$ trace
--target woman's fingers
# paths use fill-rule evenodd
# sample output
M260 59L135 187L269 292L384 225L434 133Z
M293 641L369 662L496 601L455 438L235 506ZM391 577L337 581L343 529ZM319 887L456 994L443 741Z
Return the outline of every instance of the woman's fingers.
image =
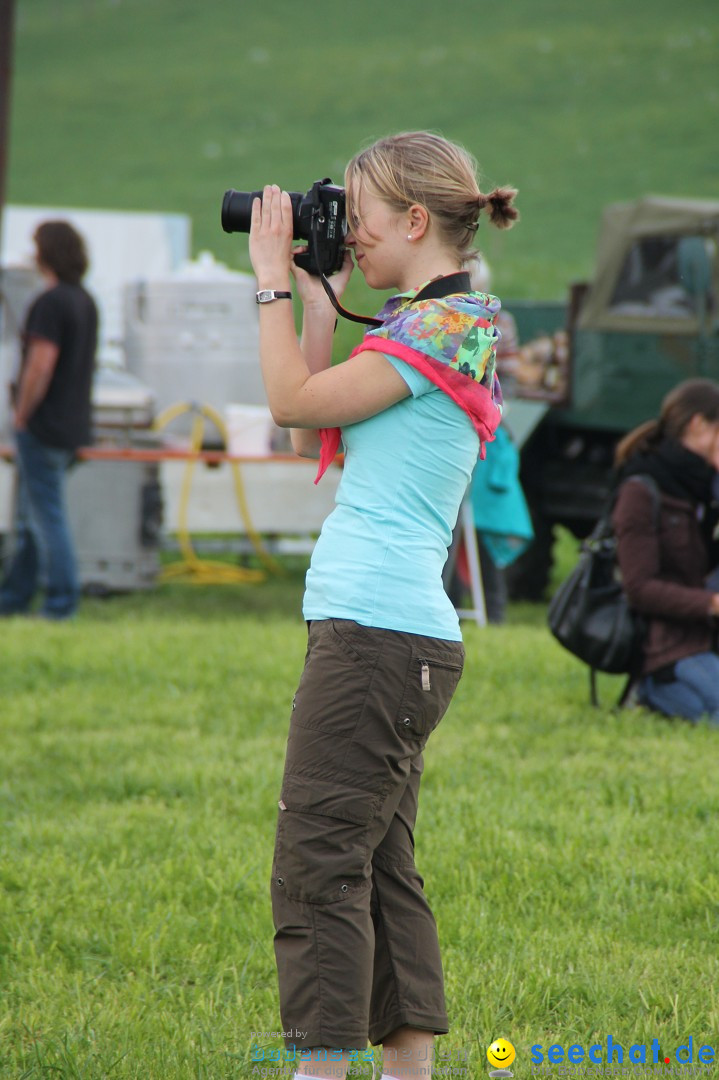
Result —
M262 219L262 200L259 198L255 198L252 203L251 216L251 230L255 232L260 228Z
M281 224L281 211L280 190L277 185L271 185L267 190L269 193L268 205L269 213L269 221L270 227L274 226L276 230Z
M266 185L263 190L261 198L254 199L252 207L249 251L253 268L258 279L271 280L274 288L277 281L286 282L288 278L292 256L291 249L293 232L291 199L288 193L283 191L276 185Z
M292 234L292 205L289 193L280 189L278 185L265 185L262 200L253 200L253 224L255 220L256 205L259 204L259 213L258 224L264 232L287 233Z
M282 189L280 203L281 207L282 219L284 227L289 230L291 234L293 230L293 209L289 193Z
M272 213L272 185L265 185L263 192L261 215L263 232L269 232L271 226L273 214Z

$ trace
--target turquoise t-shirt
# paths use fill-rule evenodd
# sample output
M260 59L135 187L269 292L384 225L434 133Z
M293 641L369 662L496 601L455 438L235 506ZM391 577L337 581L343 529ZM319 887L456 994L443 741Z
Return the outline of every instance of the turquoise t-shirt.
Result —
M442 585L442 571L459 509L478 456L480 442L469 416L429 379L403 360L386 356L411 389L411 395L371 418L341 429L346 461L336 497L336 506L323 525L307 574L303 613L306 620L334 618L355 620L359 624L461 641L458 617Z

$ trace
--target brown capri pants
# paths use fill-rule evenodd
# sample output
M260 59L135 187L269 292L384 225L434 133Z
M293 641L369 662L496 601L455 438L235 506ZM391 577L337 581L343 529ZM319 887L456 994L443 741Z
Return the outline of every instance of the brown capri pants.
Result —
M425 742L447 709L462 672L465 652L461 643L360 625L348 620L312 621L305 666L294 700L280 803L271 886L282 1023L288 1047L366 1049L368 1039L378 1045L397 1028L406 1025L440 1034L448 1031L437 930L414 860L414 833Z

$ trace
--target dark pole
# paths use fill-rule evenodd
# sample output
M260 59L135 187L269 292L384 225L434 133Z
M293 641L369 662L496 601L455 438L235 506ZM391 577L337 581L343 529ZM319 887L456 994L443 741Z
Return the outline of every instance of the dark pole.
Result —
M12 66L14 18L14 0L0 0L0 241L2 233L2 214L5 204L6 181L9 146L10 108L10 97Z

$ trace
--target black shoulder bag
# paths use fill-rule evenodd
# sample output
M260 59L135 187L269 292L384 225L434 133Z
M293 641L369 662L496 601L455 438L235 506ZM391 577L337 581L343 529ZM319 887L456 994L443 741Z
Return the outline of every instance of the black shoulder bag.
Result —
M611 522L611 514L615 500L614 496L591 534L583 543L579 560L575 568L554 594L548 608L548 624L552 633L562 646L590 667L590 695L592 704L597 707L596 672L627 674L628 678L618 702L620 706L625 704L640 669L645 632L644 619L630 608L619 575L616 557L616 539ZM644 484L652 495L655 528L659 522L660 492L652 476L638 475L631 478Z

